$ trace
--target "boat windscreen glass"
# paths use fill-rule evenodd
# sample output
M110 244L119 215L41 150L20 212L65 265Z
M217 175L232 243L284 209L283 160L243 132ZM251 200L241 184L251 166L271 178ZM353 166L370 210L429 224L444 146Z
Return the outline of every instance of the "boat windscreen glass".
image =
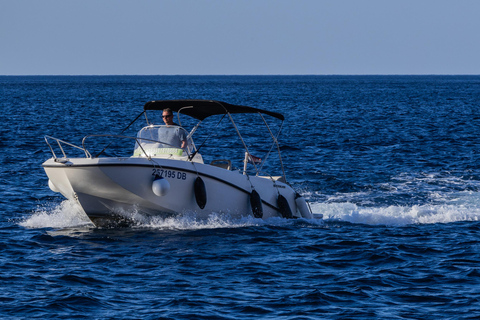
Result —
M155 125L142 128L137 135L137 140L135 147L134 155L139 156L143 155L142 147L148 154L151 154L153 150L155 154L171 154L182 155L184 151L188 154L192 153L194 150L194 144L192 139L188 136L188 132L183 128L179 126ZM139 142L142 148L138 147Z

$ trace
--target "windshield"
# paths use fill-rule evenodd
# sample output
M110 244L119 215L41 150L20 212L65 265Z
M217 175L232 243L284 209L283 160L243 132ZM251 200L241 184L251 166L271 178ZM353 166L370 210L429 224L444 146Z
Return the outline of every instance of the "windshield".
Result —
M140 147L139 149L138 143L140 143L141 147L146 151L148 155L159 154L187 155L192 153L195 147L192 139L188 137L188 132L183 128L179 126L155 125L150 125L152 126L145 127L140 130L137 135L137 142L135 145L135 155L140 156L144 155Z

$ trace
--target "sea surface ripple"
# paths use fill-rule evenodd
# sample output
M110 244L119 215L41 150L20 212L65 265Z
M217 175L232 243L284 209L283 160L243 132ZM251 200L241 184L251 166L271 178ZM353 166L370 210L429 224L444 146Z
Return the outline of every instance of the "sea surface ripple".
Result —
M0 318L11 319L378 319L480 319L480 168L479 164L480 76L164 76L6 77L0 76L2 125L0 129L0 210ZM41 165L51 154L43 139L46 134L79 144L84 135L96 133L119 133L142 109L144 102L155 99L213 99L280 112L287 117L280 139L288 181L306 197L315 213L323 214L324 219L256 219L247 215L212 214L202 217L193 212L165 219L134 215L134 225L127 228L95 228L76 204L51 191ZM237 156L228 143L221 143L202 150L205 159L219 155ZM242 120L247 134L256 137L256 127L248 116ZM221 127L218 137L229 138Z

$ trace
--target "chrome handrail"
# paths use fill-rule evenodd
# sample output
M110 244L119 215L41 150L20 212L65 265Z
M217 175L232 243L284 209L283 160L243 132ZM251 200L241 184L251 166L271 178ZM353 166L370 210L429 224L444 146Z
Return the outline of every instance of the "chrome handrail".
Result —
M53 148L49 142L49 139L56 141L62 153L64 158L67 158L67 156L62 145L63 144L70 146L77 149L82 150L87 158L91 158L91 153L90 155L89 151L84 148L77 146L73 144L57 138L51 136L45 135L44 138L51 151L54 158L54 159L58 159L53 149Z
M63 158L67 159L68 158L62 144L81 150L85 153L86 158L94 158L91 154L87 149L85 145L85 140L90 137L102 137L123 138L130 139L135 141L147 158L151 158L150 157L142 146L140 141L146 141L157 142L169 145L168 143L163 142L155 140L144 138L134 137L121 135L105 134L93 134L85 136L82 140L82 145L81 147L60 139L51 136L45 135L44 138L49 148L52 153L54 159L59 159L56 154L49 140L50 139L55 141L58 145L60 150L63 155ZM188 148L185 149L188 155L190 153Z

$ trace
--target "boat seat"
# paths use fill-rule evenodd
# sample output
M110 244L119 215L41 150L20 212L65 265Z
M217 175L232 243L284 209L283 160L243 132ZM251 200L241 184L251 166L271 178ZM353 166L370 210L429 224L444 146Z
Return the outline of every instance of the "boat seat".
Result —
M177 148L146 148L144 149L148 156L164 155L168 154L173 155L182 156L183 152L183 149ZM134 156L140 156L138 157L145 156L145 154L141 148L137 148L134 152Z
M219 159L217 160L213 160L210 164L213 166L219 167L227 170L231 170L231 161L229 160L223 159Z

